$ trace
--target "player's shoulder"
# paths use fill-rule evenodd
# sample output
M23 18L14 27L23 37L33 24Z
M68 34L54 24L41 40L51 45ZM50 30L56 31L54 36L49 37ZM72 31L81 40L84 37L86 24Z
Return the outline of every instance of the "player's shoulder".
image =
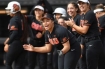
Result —
M60 25L56 24L55 26L57 34L58 33L62 33L67 31L68 30L64 27Z
M88 15L95 15L93 11L91 10L90 10L85 14Z
M100 17L98 18L100 19L104 19L105 21L105 15L104 15Z

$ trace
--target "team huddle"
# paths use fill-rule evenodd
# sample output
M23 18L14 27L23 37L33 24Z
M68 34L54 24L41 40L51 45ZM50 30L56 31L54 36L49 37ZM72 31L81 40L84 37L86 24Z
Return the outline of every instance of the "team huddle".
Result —
M39 69L105 69L105 29L104 31L105 26L104 21L105 23L105 7L101 4L96 5L95 9L91 10L90 2L87 0L78 0L77 2L71 1L67 4L67 10L61 7L56 8L51 14L52 8L52 7L49 3L45 4L51 8L46 8L45 5L41 4L35 5L30 14L31 15L23 15L21 12L21 7L20 3L16 1L12 1L8 3L7 7L5 8L7 15L11 16L12 17L8 25L9 35L7 39L5 40L4 45L4 51L6 52L5 57L5 63L6 69L13 69L12 65L13 65L14 62L14 69L25 69L25 65L26 66L30 69L35 69L35 68L38 63ZM26 60L28 62L27 65L26 64Z

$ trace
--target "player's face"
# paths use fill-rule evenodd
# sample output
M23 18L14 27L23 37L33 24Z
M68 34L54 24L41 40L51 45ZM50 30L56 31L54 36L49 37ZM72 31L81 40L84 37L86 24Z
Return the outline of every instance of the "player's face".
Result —
M45 18L44 18L42 22L43 26L45 29L45 30L49 30L50 31L51 30L54 23L51 19Z
M97 18L101 17L103 13L104 12L97 12L95 13Z
M68 4L67 9L67 13L71 16L75 16L77 12L75 11L79 10L73 6L75 5L71 4Z
M89 8L89 4L83 2L79 2L79 7L81 12L87 12L87 11Z
M57 21L61 16L61 14L57 13L55 13L55 17Z
M60 18L59 20L58 18L58 24L59 24L64 27L66 27L67 26L64 20L65 19Z
M44 13L45 12L39 9L35 9L35 11L34 12L36 17L41 17Z

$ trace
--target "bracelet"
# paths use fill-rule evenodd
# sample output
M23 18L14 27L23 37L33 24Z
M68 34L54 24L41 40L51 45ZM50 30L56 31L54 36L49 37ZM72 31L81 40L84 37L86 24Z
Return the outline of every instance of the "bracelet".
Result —
M71 27L74 27L72 26L76 23L73 23Z

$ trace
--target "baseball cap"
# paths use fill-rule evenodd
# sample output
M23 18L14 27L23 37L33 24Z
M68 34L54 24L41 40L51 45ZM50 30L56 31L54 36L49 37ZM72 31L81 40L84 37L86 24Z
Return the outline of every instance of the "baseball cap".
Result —
M90 4L91 3L87 0L78 0L77 3L81 2L88 3Z
M42 18L42 22L43 20L44 19L49 19L54 20L54 18L52 14L47 14L49 13L45 14Z
M35 9L39 9L43 11L44 11L44 8L42 6L38 5L33 8Z

